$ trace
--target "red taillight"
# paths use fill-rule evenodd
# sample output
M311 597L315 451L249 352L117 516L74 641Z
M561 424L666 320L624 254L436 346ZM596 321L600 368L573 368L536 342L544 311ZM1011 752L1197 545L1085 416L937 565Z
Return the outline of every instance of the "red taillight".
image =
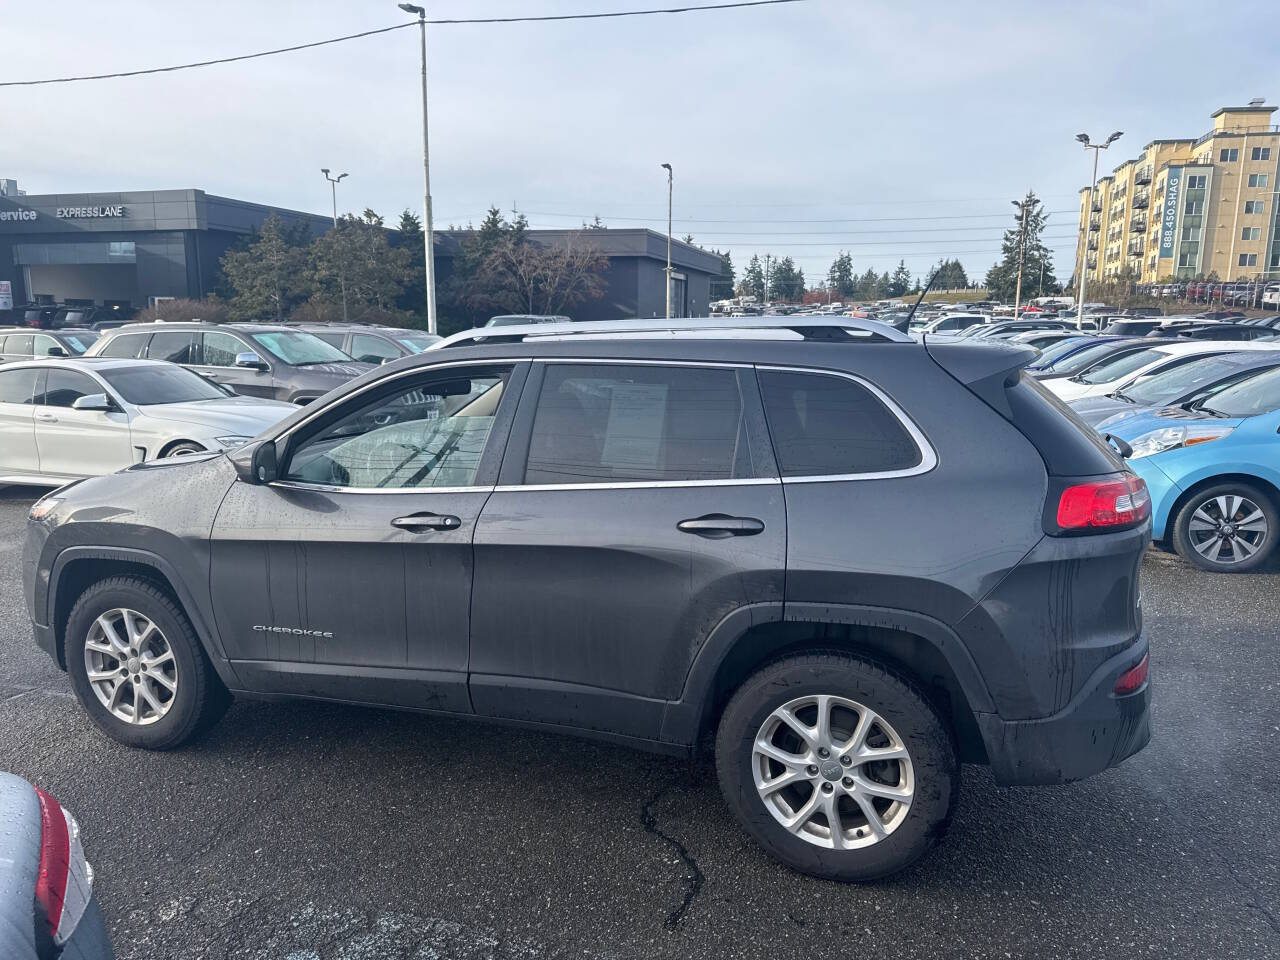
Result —
M63 914L69 873L71 849L68 826L62 808L55 799L43 790L36 788L41 813L41 846L36 888L36 900L42 908L49 925L50 936L56 936Z
M1061 494L1057 512L1057 525L1064 530L1073 530L1133 525L1147 518L1151 511L1150 498L1144 481L1135 475L1129 474L1119 480L1083 483L1067 487Z
M1116 681L1115 693L1119 695L1125 695L1135 692L1147 682L1149 666L1149 655L1145 655L1138 664L1121 674Z

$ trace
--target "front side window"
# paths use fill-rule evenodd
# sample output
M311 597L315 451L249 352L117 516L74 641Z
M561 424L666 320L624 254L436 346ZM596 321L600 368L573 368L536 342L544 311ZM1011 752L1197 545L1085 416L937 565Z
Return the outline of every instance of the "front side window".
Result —
M307 366L320 364L349 362L352 358L342 351L312 334L299 331L277 331L251 334L251 339L270 354L285 363L296 366Z
M197 362L195 345L196 333L192 331L173 331L171 332L159 332L154 335L149 346L148 357L154 360L161 360L179 364L189 364Z
M245 342L230 334L219 331L204 333L202 362L204 366L234 367L237 355L241 353L254 352Z
M900 419L869 389L845 377L825 374L761 370L758 375L771 436L782 477L872 474L908 470L921 464L922 452Z
M130 334L116 336L109 339L98 354L101 356L122 359L132 359L140 357L149 334Z
M351 356L360 361L378 364L386 360L397 359L401 356L400 350L394 345L383 338L364 334L357 334L352 337L351 348Z
M432 334L398 333L393 337L401 346L415 354L421 353L434 344L440 342L443 338Z
M33 340L33 356L40 358L54 356L65 356L68 352L53 338L46 335L34 335Z
M736 370L725 368L606 364L553 364L547 366L532 428L524 482L533 485L573 485L594 483L718 481L750 477L752 466Z
M0 403L29 405L33 403L36 383L41 371L33 369L21 369L17 370L0 371Z
M62 338L64 343L69 349L69 353L81 356L98 338L97 333L82 332L72 333L63 333Z
M415 379L372 400L353 401L337 419L321 425L317 432L305 438L290 456L284 478L291 481L363 489L405 489L473 486L512 367L465 367Z
M75 371L59 369L50 369L42 402L46 406L69 408L73 406L74 402L82 397L106 392L96 382L86 375Z

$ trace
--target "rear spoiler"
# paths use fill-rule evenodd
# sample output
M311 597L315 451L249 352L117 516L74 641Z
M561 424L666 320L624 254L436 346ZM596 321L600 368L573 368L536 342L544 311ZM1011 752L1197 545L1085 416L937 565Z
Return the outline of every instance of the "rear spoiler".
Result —
M972 342L968 340L925 335L924 345L931 358L949 374L1007 419L1012 420L1013 416L1005 391L1016 383L1023 368L1035 360L1040 352L1031 347L999 341Z

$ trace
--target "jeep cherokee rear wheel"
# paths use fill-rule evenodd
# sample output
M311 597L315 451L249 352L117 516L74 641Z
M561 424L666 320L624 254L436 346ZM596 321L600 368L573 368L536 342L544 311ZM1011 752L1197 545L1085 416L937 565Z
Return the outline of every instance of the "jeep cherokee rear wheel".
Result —
M960 783L953 740L932 705L905 679L879 664L834 651L789 658L767 666L743 683L724 712L716 738L717 770L726 801L744 827L773 856L797 870L824 878L852 881L874 880L906 868L925 854L945 830Z
M141 578L119 577L98 582L83 593L70 612L65 633L65 652L68 671L76 695L95 723L114 739L129 746L153 749L171 749L189 741L218 720L231 700L208 661L185 614L163 590Z

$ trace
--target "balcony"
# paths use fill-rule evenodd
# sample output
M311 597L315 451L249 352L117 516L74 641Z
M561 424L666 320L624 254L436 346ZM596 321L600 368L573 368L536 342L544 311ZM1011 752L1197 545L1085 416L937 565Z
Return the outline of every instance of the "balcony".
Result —
M1132 202L1133 207L1137 209L1145 209L1149 206L1150 196L1148 191L1142 191L1140 192L1135 192Z
M1127 248L1128 255L1131 257L1141 257L1144 251L1144 245L1139 241L1135 242L1130 242Z
M1130 223L1130 232L1139 233L1145 233L1147 226L1147 222L1145 216L1140 217L1134 217Z
M1100 230L1101 222L1101 216L1091 216L1088 222L1090 232L1091 231L1096 231Z
M1096 269L1098 262L1096 257L1087 259L1087 265L1089 269Z
M1134 179L1136 184L1145 185L1151 182L1153 175L1153 170L1151 166L1142 166L1135 173Z
M1096 196L1091 205L1091 212L1100 213L1103 208L1103 202L1100 196Z
M1087 244L1087 249L1090 251L1097 251L1099 248L1099 244L1097 238L1090 238Z

